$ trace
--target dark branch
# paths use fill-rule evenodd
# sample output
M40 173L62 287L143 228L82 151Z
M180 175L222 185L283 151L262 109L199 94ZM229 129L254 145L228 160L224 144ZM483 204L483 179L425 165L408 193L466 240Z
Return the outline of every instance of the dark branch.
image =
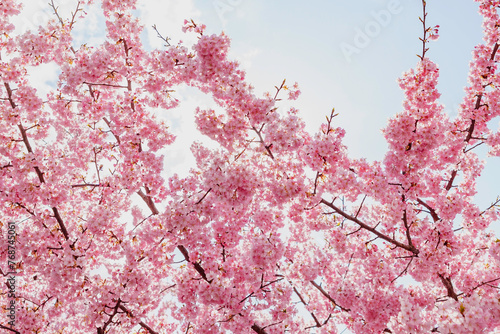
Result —
M192 264L197 272L198 272L203 279L210 284L212 281L213 280L208 280L204 268L197 262L191 262L189 256L189 254L186 248L182 245L178 245L177 247L184 257L186 261Z
M435 210L422 200L419 197L417 200L419 204L420 204L426 208L427 209L428 209L434 222L436 222L440 220L440 218L437 214Z
M260 130L258 130L254 127L251 128L257 133L257 134L259 138L259 142L263 145L269 155L273 160L275 159L273 154L271 150L270 149L272 146L272 144L266 145L263 138L261 134L262 128L262 126Z
M54 217L58 223L59 226L66 240L70 239L69 238L69 235L64 223L56 207L52 207L53 213L54 213Z
M258 334L266 334L268 333L264 330L265 329L261 327L256 324L253 324L251 328L254 331Z
M443 284L447 290L447 296L452 298L457 301L458 301L458 297L454 290L453 284L452 283L450 277L446 277L446 279L442 274L438 274Z
M374 228L362 222L357 218L350 215L346 213L339 208L333 204L323 199L319 202L331 208L341 215L345 218L357 224L361 227L371 232L379 237L384 240L398 247L402 248L411 252L416 255L420 252L416 249L413 245L407 245L397 241L394 239L389 237L378 231Z
M146 324L140 320L139 325L146 330L151 334L160 334L154 330ZM122 311L123 311L129 316L133 318L134 317L131 311L130 311L124 306L120 304L119 307Z
M22 333L18 331L9 327L5 326L0 324L0 328L7 330L12 332L13 333L20 334Z
M324 289L319 285L315 282L311 280L311 284L319 290L327 299L333 303L335 307L339 307L341 310L346 312L350 312L350 309L345 308L339 305Z

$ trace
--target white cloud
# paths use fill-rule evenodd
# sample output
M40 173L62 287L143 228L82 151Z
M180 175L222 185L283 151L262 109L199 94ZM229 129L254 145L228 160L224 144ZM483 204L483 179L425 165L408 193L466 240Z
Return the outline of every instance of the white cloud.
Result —
M193 19L195 20L201 16L201 12L196 8L192 0L139 0L137 6L142 23L145 25L145 30L147 37L147 41L152 48L162 48L164 43L161 39L157 37L156 32L152 29L152 25L156 25L160 33L165 37L171 38L170 44L176 44L181 40L188 44L197 42L195 34L183 34L182 29L185 19Z
M239 63L241 68L247 72L251 69L254 58L260 54L261 54L262 50L254 47L250 49L239 53L234 55L233 57L230 53L230 59L237 59Z
M18 16L12 18L12 22L15 26L14 34L17 35L25 32L29 30L36 31L39 25L42 25L49 21L50 18L55 18L52 10L49 6L46 0L33 0L28 4L24 2L21 12Z
M205 94L200 92L195 88L184 86L176 88L175 96L181 101L177 108L168 110L158 110L158 117L166 120L168 124L173 126L169 129L176 137L175 143L165 148L162 152L164 155L164 166L165 176L168 177L176 173L182 176L187 176L189 169L195 167L195 161L190 148L195 141L201 142L206 146L212 148L216 148L217 146L214 141L203 135L198 131L195 122L195 111L197 107L204 109L210 109L218 110L217 106L211 97Z

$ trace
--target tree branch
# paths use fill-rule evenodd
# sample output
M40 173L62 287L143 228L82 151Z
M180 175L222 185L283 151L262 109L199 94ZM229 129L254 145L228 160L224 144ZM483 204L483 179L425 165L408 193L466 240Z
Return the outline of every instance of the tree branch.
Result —
M64 223L56 207L52 207L53 213L54 213L54 217L58 223L59 226L66 240L69 240L69 235Z
M163 37L158 30L156 26L156 24L155 24L152 26L153 28L156 32L158 37L164 41L165 41L166 45L167 46L171 46L169 42L170 38L168 37Z
M371 232L379 237L384 240L398 247L402 248L411 252L418 256L419 250L412 245L407 245L397 241L385 235L378 231L374 228L362 222L357 218L350 215L346 213L339 208L333 204L323 199L319 202L331 208L339 214L345 218L357 224L361 227Z
M199 199L201 200L199 200L195 203L196 205L201 203L204 199L210 192L212 189L213 188L209 188L207 192Z
M210 284L211 284L212 280L208 280L206 273L203 267L197 262L191 262L189 256L187 249L182 245L178 245L177 247L182 254L186 260L188 262L192 264L197 272L198 272L203 279Z
M479 216L481 216L486 212L492 208L498 205L499 202L500 204L500 196L498 196L496 200L487 208L481 212Z
M293 287L294 292L296 293L303 305L308 305L308 303L306 303L302 296L296 288L297 287ZM314 320L316 324L317 325L311 327L315 327L319 327L318 328L322 326L319 322L317 318L314 313L309 310L308 311Z
M458 301L458 297L454 290L453 284L452 283L450 277L446 277L446 279L442 274L438 274L443 284L447 290L447 296L452 298L457 301Z
M160 334L154 330L146 324L140 320L139 325L146 330L151 334ZM122 311L123 311L129 316L133 318L134 317L131 311L130 311L124 306L120 304L119 307Z
M137 193L143 200L147 205L151 211L153 215L155 215L159 214L159 212L154 202L151 197L145 194L144 193L140 188L137 192Z
M257 333L258 334L267 334L267 333L264 328L261 327L254 323L251 327L251 329Z
M424 0L422 0L423 14L423 18L419 18L423 26L424 33L423 38L420 38L422 42L422 54L420 55L416 55L421 59L419 60L423 61L425 54L428 50L428 48L426 48L427 39L427 35L426 18L427 14L426 9L426 1Z
M16 334L20 334L22 333L18 331L9 327L5 326L1 324L0 323L0 328L5 329L12 332Z
M440 218L437 214L435 210L422 200L419 198L417 198L418 203L425 207L425 208L429 210L430 214L433 219L434 222L436 222L440 220Z
M85 82L85 81L81 84L85 84L89 86L89 87L94 86L104 86L117 88L121 88L128 89L128 86L117 85L113 84L99 83L93 83Z
M410 234L410 225L408 224L407 217L407 213L406 208L403 212L403 221L406 232L407 240L408 240L408 244L411 248L415 248L413 244L412 243L411 235Z
M69 235L64 223L56 207L51 207L54 214L54 218L55 218L66 240L69 240ZM27 136L26 130L20 122L18 125L18 127L21 133L22 139L28 152L33 154L33 150L30 144L29 140ZM14 110L17 106L13 100L12 96L13 92L9 84L5 82L4 85L7 91L9 103ZM40 182L41 183L46 183L44 178L43 173L38 166L33 166Z
M329 300L335 305L333 306L339 307L342 311L349 312L352 310L343 307L338 304L323 288L315 282L316 281L310 280L311 284L315 287Z
M262 128L259 130L256 129L254 125L252 128L257 134L259 138L259 141L264 147L271 158L272 159L274 160L275 158L271 150L270 149L272 146L272 144L268 145L266 145L263 138L261 134Z
M475 127L476 120L475 119L471 119L471 123L467 131L467 135L465 139L464 138L465 146L466 146L472 138ZM454 180L457 174L457 170L454 170L451 175L451 177L445 188L447 191L451 189ZM481 100L483 96L482 92L476 95L477 97L475 105L474 110L478 110L481 106ZM495 43L489 60L493 61L498 50L500 45L497 43ZM469 152L467 151L464 146L464 153L465 153ZM483 79L487 79L489 75L486 75Z

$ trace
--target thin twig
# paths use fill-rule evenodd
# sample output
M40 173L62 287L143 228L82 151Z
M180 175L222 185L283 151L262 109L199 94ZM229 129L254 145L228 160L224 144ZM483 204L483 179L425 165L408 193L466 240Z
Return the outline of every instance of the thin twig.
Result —
M270 149L272 146L272 144L266 145L263 138L261 134L262 129L264 125L263 124L260 130L257 130L253 125L252 129L256 132L259 137L259 141L264 147L268 153L271 158L272 159L274 160L275 159L273 154Z
M159 334L150 327L146 324L140 320L139 325L146 330L151 334ZM124 306L120 304L119 307L119 308L132 318L134 318L134 317L131 311L130 311Z
M156 26L156 24L155 24L152 26L153 28L156 32L158 37L163 40L166 44L166 46L171 46L169 42L170 38L168 37L163 37L158 30Z
M422 62L424 60L425 54L428 50L428 48L426 48L427 39L427 35L426 18L427 14L426 9L426 1L424 0L422 0L423 12L423 18L419 18L422 23L424 32L423 38L420 38L422 42L422 54L417 56L421 59Z
M496 206L497 206L498 203L500 203L500 196L498 196L495 202L494 202L487 208L481 212L479 216L481 216L486 212L492 208Z

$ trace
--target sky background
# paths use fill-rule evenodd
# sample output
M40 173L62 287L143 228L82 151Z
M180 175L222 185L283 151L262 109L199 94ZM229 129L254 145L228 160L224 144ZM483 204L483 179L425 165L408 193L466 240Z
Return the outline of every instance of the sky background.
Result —
M195 34L184 34L181 30L184 19L193 19L197 22L207 24L207 34L225 32L232 40L230 58L238 60L247 74L247 81L253 85L258 96L280 84L285 77L289 83L299 82L302 95L293 105L299 109L311 131L316 131L334 106L340 114L336 123L346 129L346 142L352 156L373 160L382 158L387 146L379 130L385 126L389 117L400 111L403 94L396 82L401 73L416 65L422 45L418 38L422 36L422 26L418 19L422 14L421 0L379 0L333 1L247 0L139 0L135 13L145 23L144 42L149 49L164 47L151 26L155 23L161 33L171 38L171 45L183 40L188 45L196 41ZM439 86L446 112L453 116L462 100L463 87L467 84L468 65L473 47L481 41L481 18L477 12L477 4L471 0L428 0L428 26L440 25L440 40L430 43L429 57L439 65L441 74ZM96 45L103 41L104 21L98 5L87 9L86 19L76 23L75 47L81 44ZM31 0L16 21L17 32L30 29L54 16L46 0ZM193 123L188 114L192 114L193 102L212 103L199 94L187 90L179 93L185 102L178 110L166 112L165 117L182 124ZM367 45L356 49L360 52L347 57L340 47L347 45L355 46L358 33L377 26L380 28L369 36ZM57 71L49 64L33 75L34 79L44 78L42 90L51 88L57 80ZM54 0L63 17L67 17L76 4L75 0ZM373 15L390 9L398 8L397 14L391 14L382 27Z
M142 19L145 26L143 37L147 48L162 48L163 44L151 27L154 23L163 35L169 36L173 45L182 40L189 45L197 40L194 34L184 34L181 30L184 19L193 19L198 23L207 24L207 34L225 32L232 40L230 58L238 60L247 74L247 81L254 86L256 95L261 96L266 91L271 91L285 79L290 85L298 81L302 94L292 105L299 109L310 131L315 132L334 106L339 115L334 122L346 130L345 142L352 157L382 160L387 147L380 130L387 124L387 119L402 110L403 94L395 81L401 74L417 64L423 46L419 40L423 33L419 18L422 14L421 0L358 0L354 1L242 0L139 0L136 15ZM463 89L467 84L468 65L471 59L471 50L482 40L481 17L477 12L478 4L471 0L427 0L428 26L440 25L440 39L431 43L427 54L440 68L440 82L441 102L450 116L454 117L463 97ZM160 112L161 116L169 121L178 137L176 143L167 150L166 173L185 173L194 162L188 149L193 140L209 140L196 134L193 115L196 105L205 108L216 106L210 98L189 88L181 88L176 92L182 103L178 109ZM81 44L96 45L104 39L104 21L98 5L87 9L86 20L76 24L75 47ZM46 0L30 0L24 11L16 20L17 32L32 28L54 16ZM479 183L479 195L476 200L485 208L499 193L499 179L496 172L500 167L499 158L490 159ZM57 68L49 64L37 69L31 77L42 93L53 87L57 79ZM368 29L373 29L365 44L349 57L342 51L341 45L356 47L356 35ZM54 0L60 7L61 14L66 17L75 4L75 0ZM375 13L397 8L383 24L377 23Z
M298 82L302 93L293 106L299 109L310 131L315 132L334 106L339 115L336 119L337 124L346 130L345 140L351 156L371 160L382 160L388 146L380 131L387 124L387 120L402 109L403 94L396 81L401 74L416 65L423 46L419 39L424 34L419 18L422 14L422 4L420 0L295 1L205 0L183 1L147 0L139 2L138 13L146 21L145 39L150 47L161 47L162 43L150 27L153 23L175 43L180 40L192 42L180 29L185 17L207 25L207 34L224 32L232 39L230 58L238 60L247 74L247 81L253 85L258 96L267 91L271 91L285 79L290 83ZM478 12L478 4L471 0L427 0L427 26L439 25L440 39L430 43L427 55L440 67L440 82L438 88L442 94L441 102L449 116L454 117L463 98L463 89L467 84L468 67L473 47L482 41L482 19ZM197 104L211 104L210 99L195 95L186 99L185 111L179 123L191 131L180 132L178 147L172 160L186 163L179 166L182 171L191 161L184 148L193 137L192 112ZM496 175L500 167L499 158L490 159L479 183L478 202L486 208L498 195L499 179ZM367 42L350 56L341 49L347 45L355 47L359 31L370 32ZM376 18L382 11L391 14L381 25ZM493 126L498 128L498 119Z

